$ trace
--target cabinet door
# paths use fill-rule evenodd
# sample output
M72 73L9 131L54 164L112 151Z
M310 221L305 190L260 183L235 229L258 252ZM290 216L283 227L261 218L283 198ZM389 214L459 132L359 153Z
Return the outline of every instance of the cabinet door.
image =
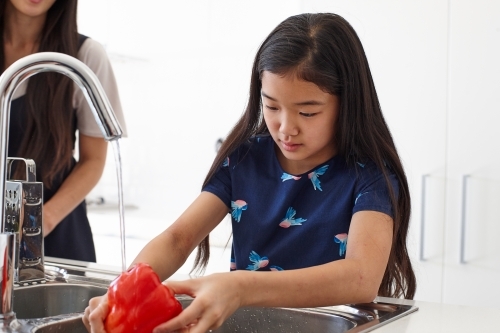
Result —
M449 97L450 101L448 159L446 247L444 282L444 302L449 303L498 307L500 272L500 261L498 256L500 252L500 228L498 208L500 204L500 139L497 134L500 120L500 2L484 0L472 1L456 0L451 2L450 85Z

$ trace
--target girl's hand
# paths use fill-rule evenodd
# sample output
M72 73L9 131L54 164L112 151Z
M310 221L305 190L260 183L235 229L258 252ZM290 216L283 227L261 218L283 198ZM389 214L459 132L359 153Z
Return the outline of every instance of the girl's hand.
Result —
M192 302L181 314L165 323L160 325L153 330L153 333L176 332L203 333L216 329L222 325L224 321L240 307L241 303L241 290L235 272L213 274L208 276L185 281L169 281L163 282L177 294L186 294L195 298Z
M89 302L89 306L85 310L84 315L82 319L85 326L89 332L94 333L106 333L104 326L104 321L109 311L107 295L96 297L92 298Z

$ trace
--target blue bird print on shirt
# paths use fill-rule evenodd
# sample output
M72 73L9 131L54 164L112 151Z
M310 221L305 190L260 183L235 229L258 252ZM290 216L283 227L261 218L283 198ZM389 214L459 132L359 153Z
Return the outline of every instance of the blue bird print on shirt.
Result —
M355 201L354 205L355 204L356 204L359 198L363 195L368 193L370 192L362 192L364 193L359 193L356 198Z
M270 270L273 271L283 271L284 269L278 266L274 265L272 265L271 267L270 265Z
M247 204L245 201L241 200L231 201L232 214L231 214L233 218L234 218L236 222L240 222L242 211L247 210Z
M325 165L308 174L308 178L312 180L311 181L315 190L317 189L321 191L322 191L320 184L321 183L318 178L319 176L323 175L326 171L328 169L329 165Z
M230 157L225 157L227 158L223 161L222 166L222 167L226 167L229 166L230 159L228 158Z
M251 251L251 252L249 256L249 260L253 263L248 265L246 269L248 270L252 270L254 271L267 266L269 262L269 260L266 256L260 257L255 251Z
M304 222L308 219L298 218L294 218L296 213L296 211L291 207L289 207L286 213L285 217L279 225L280 226L284 228L288 228L292 226L302 225L302 222Z
M283 182L287 180L292 180L290 179L297 180L301 179L301 177L299 176L294 176L290 174L286 173L283 173L281 177L282 181Z
M336 243L340 244L339 249L339 256L341 256L341 257L345 254L346 250L348 235L347 233L343 233L341 234L337 234L334 238L335 243Z
M230 261L230 270L236 270L236 263L234 258L231 258Z

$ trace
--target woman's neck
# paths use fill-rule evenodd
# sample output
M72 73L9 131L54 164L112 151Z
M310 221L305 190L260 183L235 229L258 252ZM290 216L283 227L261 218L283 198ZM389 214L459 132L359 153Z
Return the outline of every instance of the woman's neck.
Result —
M3 33L5 62L4 68L6 68L19 59L30 54L34 53L38 50L40 39L39 41L46 19L46 14L44 15L33 17L25 15L17 10L9 1L7 1L4 18L5 17Z

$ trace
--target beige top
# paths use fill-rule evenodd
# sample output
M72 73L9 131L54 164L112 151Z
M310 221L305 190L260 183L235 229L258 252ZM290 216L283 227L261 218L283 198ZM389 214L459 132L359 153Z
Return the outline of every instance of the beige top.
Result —
M123 134L122 137L127 137L126 125L119 96L117 84L112 67L106 52L102 45L98 42L88 37L82 45L76 57L89 67L97 76L110 102L116 117L122 129ZM77 128L81 134L93 137L104 137L85 98L80 88L75 84L73 99L73 106L76 110L77 124ZM26 93L27 81L24 81L17 89L14 94L13 99L18 98Z

